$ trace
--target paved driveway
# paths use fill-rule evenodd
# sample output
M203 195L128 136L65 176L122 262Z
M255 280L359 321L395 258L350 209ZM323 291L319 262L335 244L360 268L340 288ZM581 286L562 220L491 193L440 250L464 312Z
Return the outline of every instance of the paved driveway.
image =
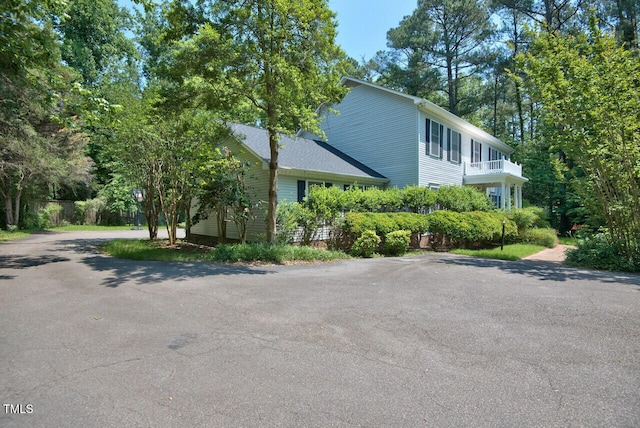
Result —
M415 257L343 261L331 264L257 267L123 261L105 257L93 245L109 234L44 234L21 241L0 244L0 400L0 427L47 427L340 426L612 426L640 426L640 277L569 269L539 262L496 262L444 254L431 254ZM125 231L132 238L141 232Z

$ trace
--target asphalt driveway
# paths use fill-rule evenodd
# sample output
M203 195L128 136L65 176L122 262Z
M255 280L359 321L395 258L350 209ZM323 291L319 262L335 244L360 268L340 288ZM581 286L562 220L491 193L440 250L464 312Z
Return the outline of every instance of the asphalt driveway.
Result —
M0 246L0 427L41 427L346 426L492 426L640 426L640 276L569 269L553 263L489 261L445 254L430 254L414 257L342 261L328 264L283 266L238 266L141 262L112 259L96 251L95 244L112 236L108 233L42 234ZM145 232L125 231L119 235L135 237Z

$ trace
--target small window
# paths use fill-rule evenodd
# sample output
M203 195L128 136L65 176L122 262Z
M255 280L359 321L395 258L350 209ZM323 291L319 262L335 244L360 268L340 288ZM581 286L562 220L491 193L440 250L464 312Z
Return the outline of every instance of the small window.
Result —
M448 141L448 160L455 163L459 164L461 161L461 134L454 130L448 129L447 137Z
M479 141L473 140L471 140L471 162L474 163L478 162L482 162L482 155L481 157L482 149L482 145Z
M505 156L501 151L500 151L491 147L489 149L489 159L490 161L495 160L500 160L506 157Z
M429 119L426 119L426 134L427 150L427 154L431 156L442 158L443 152L442 148L443 144L443 125Z

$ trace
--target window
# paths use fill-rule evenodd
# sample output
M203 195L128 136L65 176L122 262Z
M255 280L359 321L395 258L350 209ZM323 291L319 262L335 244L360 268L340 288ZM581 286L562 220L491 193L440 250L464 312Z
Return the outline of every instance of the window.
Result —
M429 119L426 119L426 129L427 155L442 158L443 150L442 152L443 138L443 125Z
M495 160L500 160L506 157L505 156L502 152L501 152L498 150L491 147L489 149L489 159L490 161Z
M297 180L297 198L298 202L302 202L307 195L307 190L314 186L319 186L330 187L334 184L327 182L319 182L313 181Z
M471 162L473 163L482 161L481 153L482 151L482 144L478 141L472 139L471 142Z
M455 163L459 164L461 161L461 135L459 132L449 129L448 130L447 134L448 146L448 160Z

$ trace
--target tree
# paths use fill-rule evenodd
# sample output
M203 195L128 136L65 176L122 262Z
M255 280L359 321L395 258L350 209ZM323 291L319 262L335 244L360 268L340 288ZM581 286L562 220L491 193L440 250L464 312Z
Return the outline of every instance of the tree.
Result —
M293 2L278 0L252 0L244 1L223 0L213 3L199 3L199 9L194 9L185 3L174 2L174 11L197 11L201 13L173 13L172 29L178 32L178 37L189 37L181 44L172 73L182 86L182 93L194 97L224 117L224 112L249 102L255 120L268 130L270 144L269 177L269 198L267 212L267 241L275 241L278 179L278 151L279 133L294 133L301 129L318 131L319 118L316 111L319 105L336 103L346 90L339 85L341 63L345 54L335 45L336 25L334 13L329 10L326 0L304 0Z
M236 225L241 243L245 243L247 236L248 223L253 216L253 204L252 200L253 192L247 181L250 166L248 162L242 161L235 157L227 147L216 149L217 156L209 160L201 175L201 185L195 190L195 196L199 202L198 209L195 217L196 221L201 221L207 218L212 212L216 216L218 236L218 241L222 243L226 242L227 231L226 226L230 216Z
M131 18L126 9L119 7L117 2L113 0L74 0L69 2L66 13L70 18L62 21L58 27L62 37L62 58L67 65L79 71L82 77L83 83L89 86L94 86L100 83L103 76L109 71L113 74L117 74L124 68L131 67L137 53L133 42L127 38L125 33L132 25Z
M407 66L414 69L413 75L422 75L423 79L429 74L419 73L420 68L427 70L431 67L436 67L442 70L447 85L443 89L448 97L448 110L454 114L465 115L459 108L463 95L460 90L463 79L479 72L483 63L486 59L483 47L491 36L492 31L487 8L481 0L419 0L417 8L412 15L404 18L398 27L388 32L389 45L394 49L403 50L408 59Z
M630 52L619 47L613 37L601 34L592 19L589 32L567 37L550 34L542 35L535 43L531 52L519 59L526 73L529 90L542 105L543 118L549 129L554 129L553 142L583 171L575 182L574 191L583 195L583 200L597 202L587 207L595 217L603 218L620 253L631 260L633 254L638 252L640 243L640 118L640 65Z
M84 153L87 138L78 131L76 118L82 109L84 95L73 84L73 73L66 67L59 64L59 47L52 25L52 16L59 14L63 1L10 1L1 3L0 12L0 104L0 194L5 206L5 224L16 225L20 222L23 196L29 191L33 197L49 196L51 187L88 179L90 164Z

